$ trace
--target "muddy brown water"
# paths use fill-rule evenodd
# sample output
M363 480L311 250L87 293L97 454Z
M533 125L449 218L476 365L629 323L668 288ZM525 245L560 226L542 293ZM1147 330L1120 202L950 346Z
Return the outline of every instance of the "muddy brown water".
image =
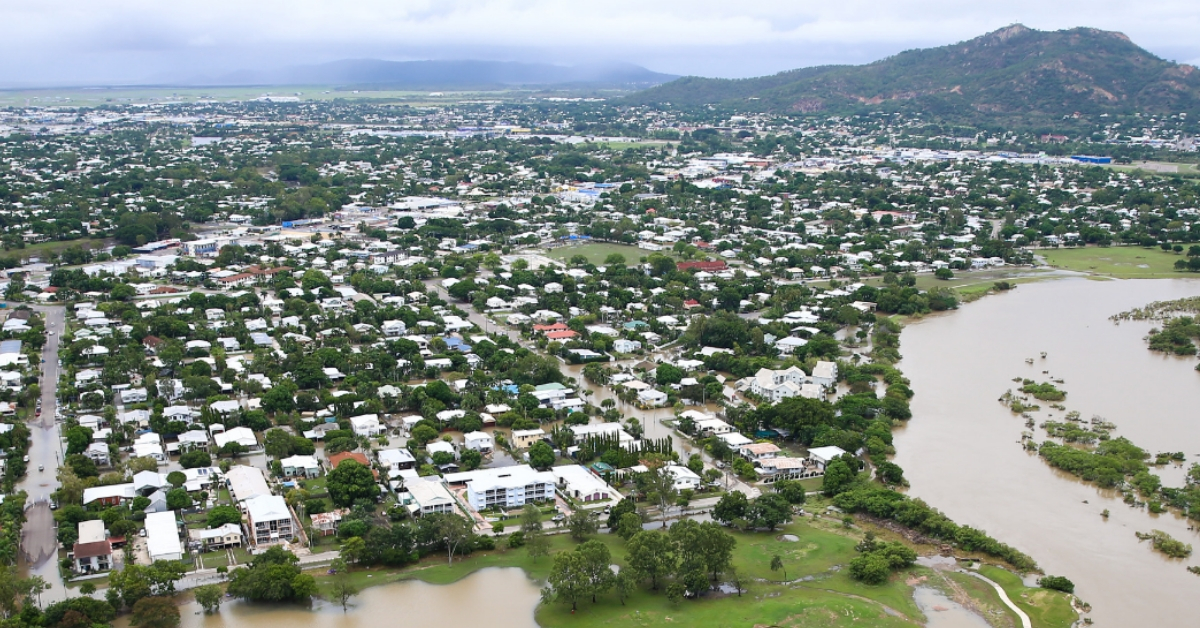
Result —
M538 628L534 618L534 610L539 600L539 588L518 568L489 568L477 572L451 585L437 585L416 581L407 581L368 588L351 601L346 612L338 605L318 600L312 607L249 604L227 600L216 615L204 615L197 603L191 602L181 607L181 628L375 628L383 626L487 626L491 628ZM117 621L118 628L129 628L127 615Z
M1085 419L1098 414L1117 424L1115 435L1124 436L1151 452L1184 451L1188 463L1158 470L1167 485L1181 485L1186 465L1200 461L1200 373L1195 372L1196 357L1176 358L1148 351L1143 339L1153 323L1111 323L1108 316L1146 303L1200 294L1200 280L1099 281L1066 279L1023 285L1009 293L985 298L952 313L930 317L906 327L902 335L902 368L917 393L912 403L914 418L896 433L897 463L904 467L912 496L921 497L959 523L973 525L1033 556L1047 573L1067 576L1077 584L1077 595L1094 606L1091 616L1099 626L1187 626L1200 580L1184 568L1200 559L1173 560L1154 552L1133 533L1157 528L1200 548L1200 537L1185 520L1173 514L1155 515L1125 505L1117 494L1088 485L1053 469L1018 443L1025 422L996 401L1020 376L1046 382L1048 375L1065 380L1067 410L1078 410ZM1061 419L1063 412L1045 410L1034 414L1039 423L1051 414ZM1105 508L1112 513L1106 521L1100 514Z

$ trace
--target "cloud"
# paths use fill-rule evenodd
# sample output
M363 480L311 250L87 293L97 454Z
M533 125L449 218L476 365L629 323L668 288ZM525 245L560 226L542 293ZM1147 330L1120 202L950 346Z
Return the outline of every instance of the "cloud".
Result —
M1173 0L1149 0L1139 3L1109 0L1047 2L1030 0L990 3L937 0L748 1L706 0L337 0L44 0L24 4L6 0L0 9L0 81L135 81L154 74L224 73L232 70L368 56L395 59L486 57L495 59L571 63L602 60L640 63L660 71L700 75L745 76L823 63L862 63L909 48L954 43L1015 22L1042 29L1058 29L1084 25L1125 32L1141 45L1168 58L1185 61L1200 58L1200 2Z

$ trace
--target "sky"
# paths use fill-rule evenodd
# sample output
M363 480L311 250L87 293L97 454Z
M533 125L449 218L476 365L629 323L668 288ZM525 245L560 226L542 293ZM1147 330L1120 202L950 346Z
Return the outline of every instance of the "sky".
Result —
M262 70L351 58L373 58L393 60L468 59L563 63L631 62L665 73L735 78L761 75L811 65L870 62L907 49L956 43L1017 22L1042 31L1084 26L1124 32L1137 44L1164 58L1200 65L1200 0L1006 0L1002 2L927 0L385 0L0 0L0 86L168 83L220 77L239 70Z

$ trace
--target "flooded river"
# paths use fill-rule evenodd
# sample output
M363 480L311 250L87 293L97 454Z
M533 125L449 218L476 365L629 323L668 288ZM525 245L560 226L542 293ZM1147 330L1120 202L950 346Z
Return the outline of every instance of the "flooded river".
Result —
M1189 463L1200 462L1200 375L1193 369L1197 359L1170 357L1148 351L1143 338L1153 324L1126 322L1117 327L1108 316L1153 301L1200 295L1200 280L1106 281L1067 279L1023 285L1009 294L988 297L952 313L931 317L907 327L902 336L903 369L917 394L912 403L914 418L896 434L897 461L912 484L911 495L924 499L960 523L975 526L1033 556L1047 573L1067 576L1077 584L1077 594L1092 605L1097 626L1174 626L1191 624L1189 601L1200 589L1200 580L1184 568L1198 562L1167 559L1136 539L1133 532L1160 529L1200 548L1200 538L1182 518L1169 514L1157 516L1126 506L1117 495L1091 487L1053 469L1018 443L1025 422L996 401L1020 376L1045 381L1050 376L1065 379L1066 409L1079 411L1085 419L1098 414L1117 424L1116 432L1151 452L1184 451ZM1181 485L1184 466L1158 470L1167 485ZM1100 516L1105 508L1112 512L1108 521ZM1049 412L1035 413L1039 424Z
M182 628L361 628L376 628L380 626L484 626L491 628L538 628L534 618L534 610L539 600L539 589L519 568L489 568L477 572L452 585L434 585L414 580L369 588L353 599L347 613L338 605L317 601L311 609L304 607L255 605L233 602L223 604L218 615L205 616L194 601L181 607ZM128 628L126 615L119 622L119 628Z

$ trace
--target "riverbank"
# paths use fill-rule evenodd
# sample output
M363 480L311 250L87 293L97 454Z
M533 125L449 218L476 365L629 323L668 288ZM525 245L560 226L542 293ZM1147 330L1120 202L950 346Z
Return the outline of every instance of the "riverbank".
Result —
M1157 528L1191 544L1198 540L1188 521L1168 512L1158 515L1124 504L1122 494L1080 480L1049 465L1021 446L1022 419L995 400L1014 377L1038 381L1065 380L1070 408L1086 418L1099 415L1121 427L1120 433L1150 452L1200 452L1200 435L1189 411L1200 388L1192 360L1147 352L1143 338L1154 323L1133 321L1114 325L1108 316L1156 301L1169 301L1195 295L1200 289L1197 280L1093 281L1077 278L1031 283L996 298L983 299L951 314L907 322L902 335L903 359L899 364L917 393L912 402L913 419L895 431L896 462L905 469L910 496L928 501L956 522L980 528L1035 557L1045 572L1071 578L1080 597L1095 606L1089 617L1105 625L1169 625L1188 608L1184 601L1196 586L1196 576L1186 572L1178 561L1154 553L1132 533ZM1185 466L1170 464L1157 470L1168 487L1184 484ZM1065 412L1053 411L1057 421Z
M1047 264L1060 269L1119 279L1185 278L1196 277L1196 273L1176 271L1174 265L1177 260L1188 259L1181 253L1163 251L1158 248L1148 248L1137 246L1113 246L1048 249L1040 249L1036 253L1045 259Z
M851 579L844 566L857 554L855 547L869 528L882 539L900 540L894 533L866 524L846 529L840 520L807 517L772 532L745 533L729 530L737 541L732 563L745 584L741 597L728 585L699 599L671 603L663 591L638 590L622 604L612 592L601 594L596 603L582 602L574 615L565 604L538 604L534 618L542 628L621 625L660 625L670 622L702 627L799 624L829 626L909 626L927 621L914 599L915 588L944 577L960 579L920 565L897 573L885 584L873 587ZM525 549L479 552L447 564L435 555L411 567L395 570L376 568L351 571L350 579L359 588L414 581L450 586L481 570L492 568L518 568L540 585L549 574L553 556L533 560ZM990 587L972 587L965 581L946 589L997 626L1020 626L1007 620L996 622L997 618L1012 618ZM1053 591L1037 598L1038 608L1045 607L1041 614L1055 618L1067 612L1075 620L1068 596ZM614 562L625 563L626 552L622 539L608 533L594 536L609 548ZM577 544L566 535L551 536L551 552L572 550ZM1033 624L1039 628L1066 628L1071 622L1046 621ZM317 577L322 593L328 595L332 578ZM783 571L772 571L769 567L774 555L782 557ZM1021 586L1009 596L1018 596L1038 590ZM996 567L1019 584L1020 577ZM917 546L921 552L932 552L933 546Z

